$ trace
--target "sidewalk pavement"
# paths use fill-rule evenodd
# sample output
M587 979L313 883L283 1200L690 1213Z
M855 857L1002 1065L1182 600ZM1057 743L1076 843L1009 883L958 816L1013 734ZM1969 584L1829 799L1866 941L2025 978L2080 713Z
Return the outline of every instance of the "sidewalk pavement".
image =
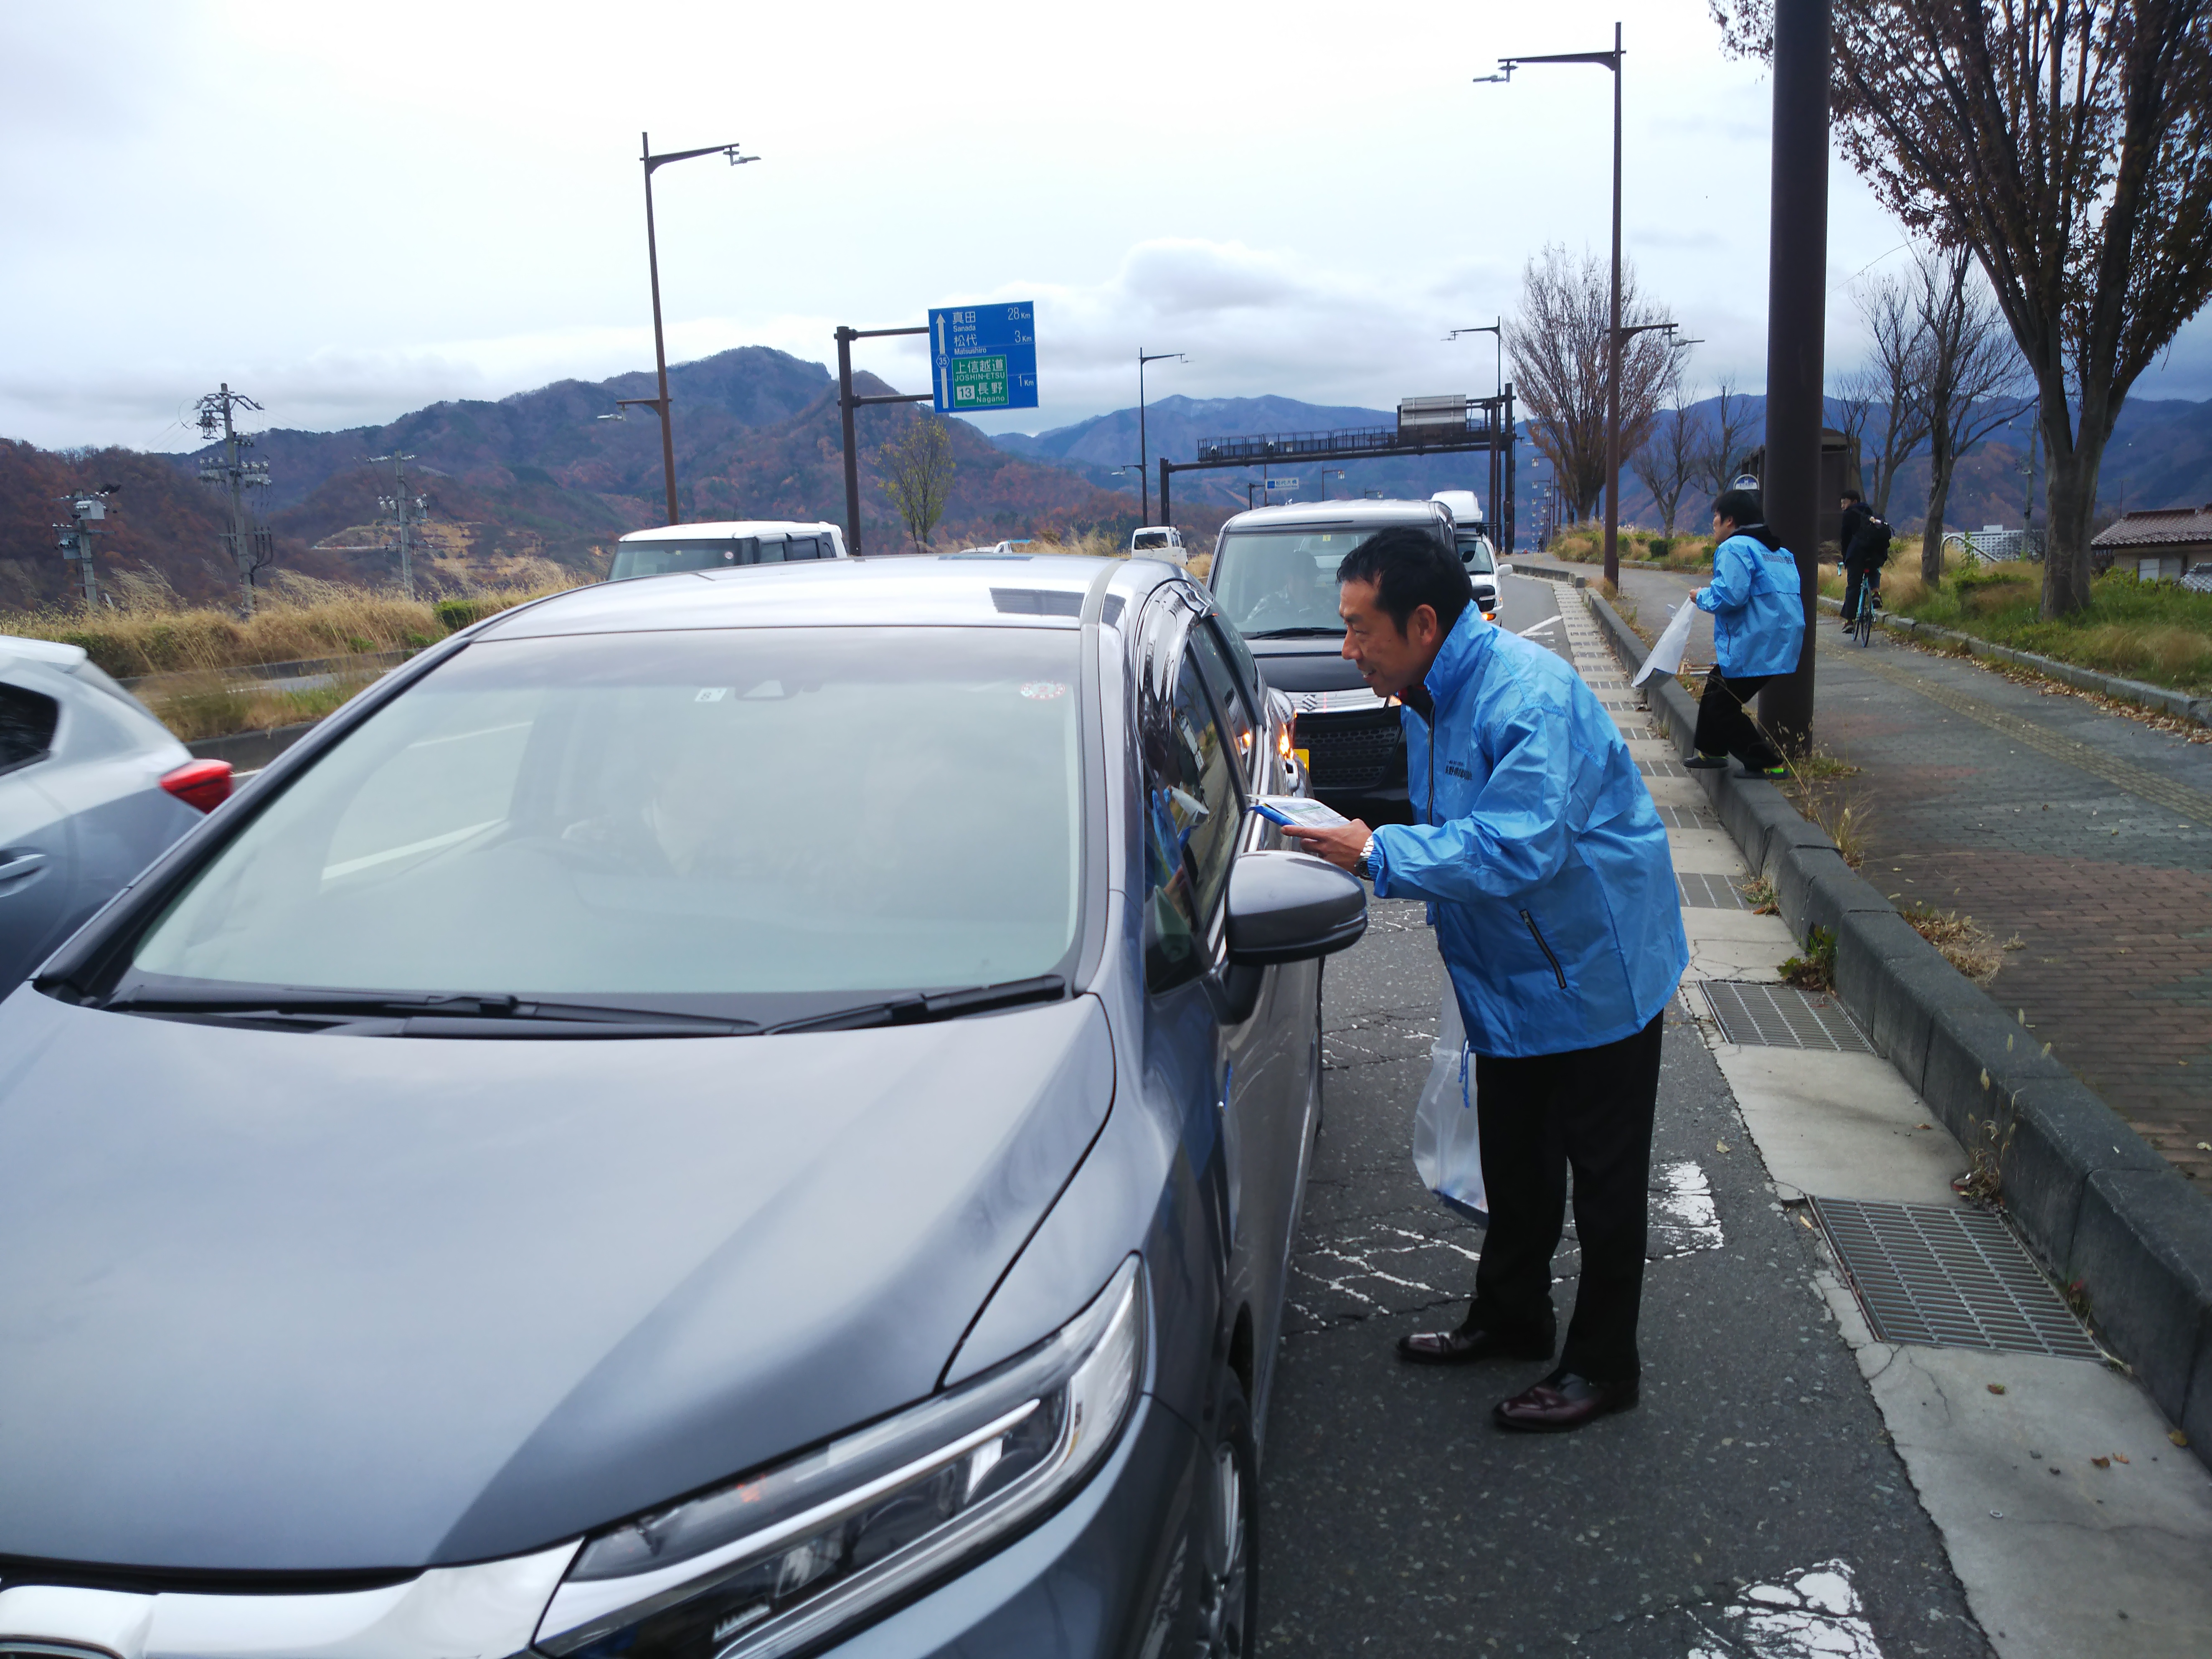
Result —
M1804 1203L1807 1195L1961 1209L1948 1182L1966 1154L1876 1055L1731 1043L1711 1017L1700 981L1771 981L1794 944L1779 918L1755 915L1729 896L1747 872L1695 786L1630 702L1580 595L1554 588L1566 650L1619 720L1668 824L1693 961L1668 1016L1654 1163L1653 1229L1643 1324L1644 1403L1570 1437L1512 1437L1491 1426L1487 1408L1543 1369L1510 1362L1444 1370L1398 1364L1393 1339L1459 1317L1482 1237L1419 1188L1407 1147L1443 979L1418 905L1376 903L1368 940L1331 963L1325 987L1328 1109L1295 1254L1290 1317L1269 1427L1261 1520L1265 1652L1765 1656L2198 1655L2212 1621L2212 1481L2131 1381L2094 1361L1877 1341ZM1571 1230L1554 1272L1571 1281L1577 1267Z
M1885 635L1863 647L1846 641L1835 618L1823 617L1817 639L1815 740L1823 750L1861 769L1842 788L1866 827L1863 874L1902 908L1920 903L1969 915L1998 941L2019 940L1988 990L2202 1192L2212 1196L2212 747L2106 711L2087 699L2011 679L1983 665L1908 646ZM1696 584L1672 573L1624 571L1620 585L1654 631ZM1711 660L1710 621L1699 617L1690 656Z

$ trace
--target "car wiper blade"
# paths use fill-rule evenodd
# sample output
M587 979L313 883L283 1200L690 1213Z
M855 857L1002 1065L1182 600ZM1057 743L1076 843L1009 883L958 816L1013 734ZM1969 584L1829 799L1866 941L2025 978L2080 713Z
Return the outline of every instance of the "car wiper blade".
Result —
M1341 624L1334 626L1300 625L1249 631L1243 635L1249 639L1267 639L1303 637L1340 637L1346 630Z
M757 1022L722 1017L605 1005L520 999L512 994L386 994L328 989L274 987L222 990L142 990L115 996L100 1006L108 1011L177 1014L349 1018L483 1022L533 1022L696 1030L705 1035L757 1030Z
M1000 1007L1059 1000L1066 994L1066 980L1060 975L1044 975L1026 979L879 1001L776 1023L761 1029L763 1034L836 1030L921 1024Z

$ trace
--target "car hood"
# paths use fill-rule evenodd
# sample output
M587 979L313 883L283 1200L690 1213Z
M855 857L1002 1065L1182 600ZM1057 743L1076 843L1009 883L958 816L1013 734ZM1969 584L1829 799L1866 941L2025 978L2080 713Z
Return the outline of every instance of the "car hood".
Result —
M1363 687L1364 683L1356 666L1341 654L1341 637L1307 637L1276 639L1248 639L1247 642L1270 687L1290 693L1343 690Z
M915 1027L770 1037L623 1041L445 1041L256 1032L73 1008L24 988L0 1006L0 1555L189 1571L400 1569L515 1554L666 1501L927 1395L965 1330L1102 1126L1113 1095L1113 1057L1096 999Z

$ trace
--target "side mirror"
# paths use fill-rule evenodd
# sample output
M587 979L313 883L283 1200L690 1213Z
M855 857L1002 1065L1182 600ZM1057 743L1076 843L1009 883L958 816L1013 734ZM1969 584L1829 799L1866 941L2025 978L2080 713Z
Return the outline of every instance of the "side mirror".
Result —
M1227 940L1230 962L1235 966L1264 967L1317 958L1349 947L1363 936L1367 921L1364 886L1357 878L1309 854L1283 851L1253 851L1238 857L1231 869L1228 891Z
M1216 1012L1224 1024L1240 1024L1251 1017L1258 1004L1267 967L1318 958L1349 947L1363 937L1367 921L1364 885L1355 877L1310 855L1294 852L1256 850L1239 855L1231 868L1227 896L1227 967L1211 981Z

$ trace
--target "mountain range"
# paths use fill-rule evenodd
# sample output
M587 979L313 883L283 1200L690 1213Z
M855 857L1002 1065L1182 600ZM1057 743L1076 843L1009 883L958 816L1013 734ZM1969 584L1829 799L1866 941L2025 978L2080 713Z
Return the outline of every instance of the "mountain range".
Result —
M602 572L615 538L664 520L659 425L650 409L618 410L617 399L650 397L653 377L641 371L594 383L570 380L501 399L442 401L380 426L324 433L275 428L253 434L252 458L268 464L270 483L259 501L276 538L278 566L310 576L382 581L397 575L397 552L378 497L392 494L392 473L371 457L405 455L409 490L428 507L416 568L435 586L464 586L518 574L523 562L543 558L583 574ZM744 517L844 520L842 450L834 382L824 366L766 348L749 346L670 368L682 515L688 520ZM189 599L224 599L235 582L217 550L226 525L220 496L197 477L206 448L179 455L111 450L51 452L0 440L0 609L64 601L69 587L52 526L66 516L65 494L106 483L121 486L96 547L103 575L148 568ZM956 470L937 545L1098 529L1121 540L1138 522L1139 412L1127 408L1033 434L987 436L963 420L948 421ZM2104 469L2106 512L2212 501L2212 403L2142 400L2125 405ZM1142 443L1149 458L1191 459L1200 437L1390 425L1395 411L1270 397L1200 399L1171 393L1146 409ZM1300 475L1292 499L1371 494L1422 496L1443 488L1486 489L1487 458L1470 453L1284 467ZM1952 525L2018 524L2027 495L2025 426L2017 421L1961 461L1947 516ZM911 404L859 410L863 532L871 551L906 544L877 465L879 451L921 416ZM1263 474L1257 467L1178 475L1174 517L1194 544L1203 544ZM1887 515L1905 530L1925 505L1925 458L1901 468ZM1537 455L1525 446L1519 454L1521 538L1532 528ZM1624 470L1623 521L1655 526L1657 516L1642 484ZM1706 498L1693 487L1679 510L1683 527L1698 524ZM1690 405L1682 418L1709 424L1714 400ZM1745 398L1754 433L1763 422L1763 399ZM855 383L865 394L893 389L865 374Z

